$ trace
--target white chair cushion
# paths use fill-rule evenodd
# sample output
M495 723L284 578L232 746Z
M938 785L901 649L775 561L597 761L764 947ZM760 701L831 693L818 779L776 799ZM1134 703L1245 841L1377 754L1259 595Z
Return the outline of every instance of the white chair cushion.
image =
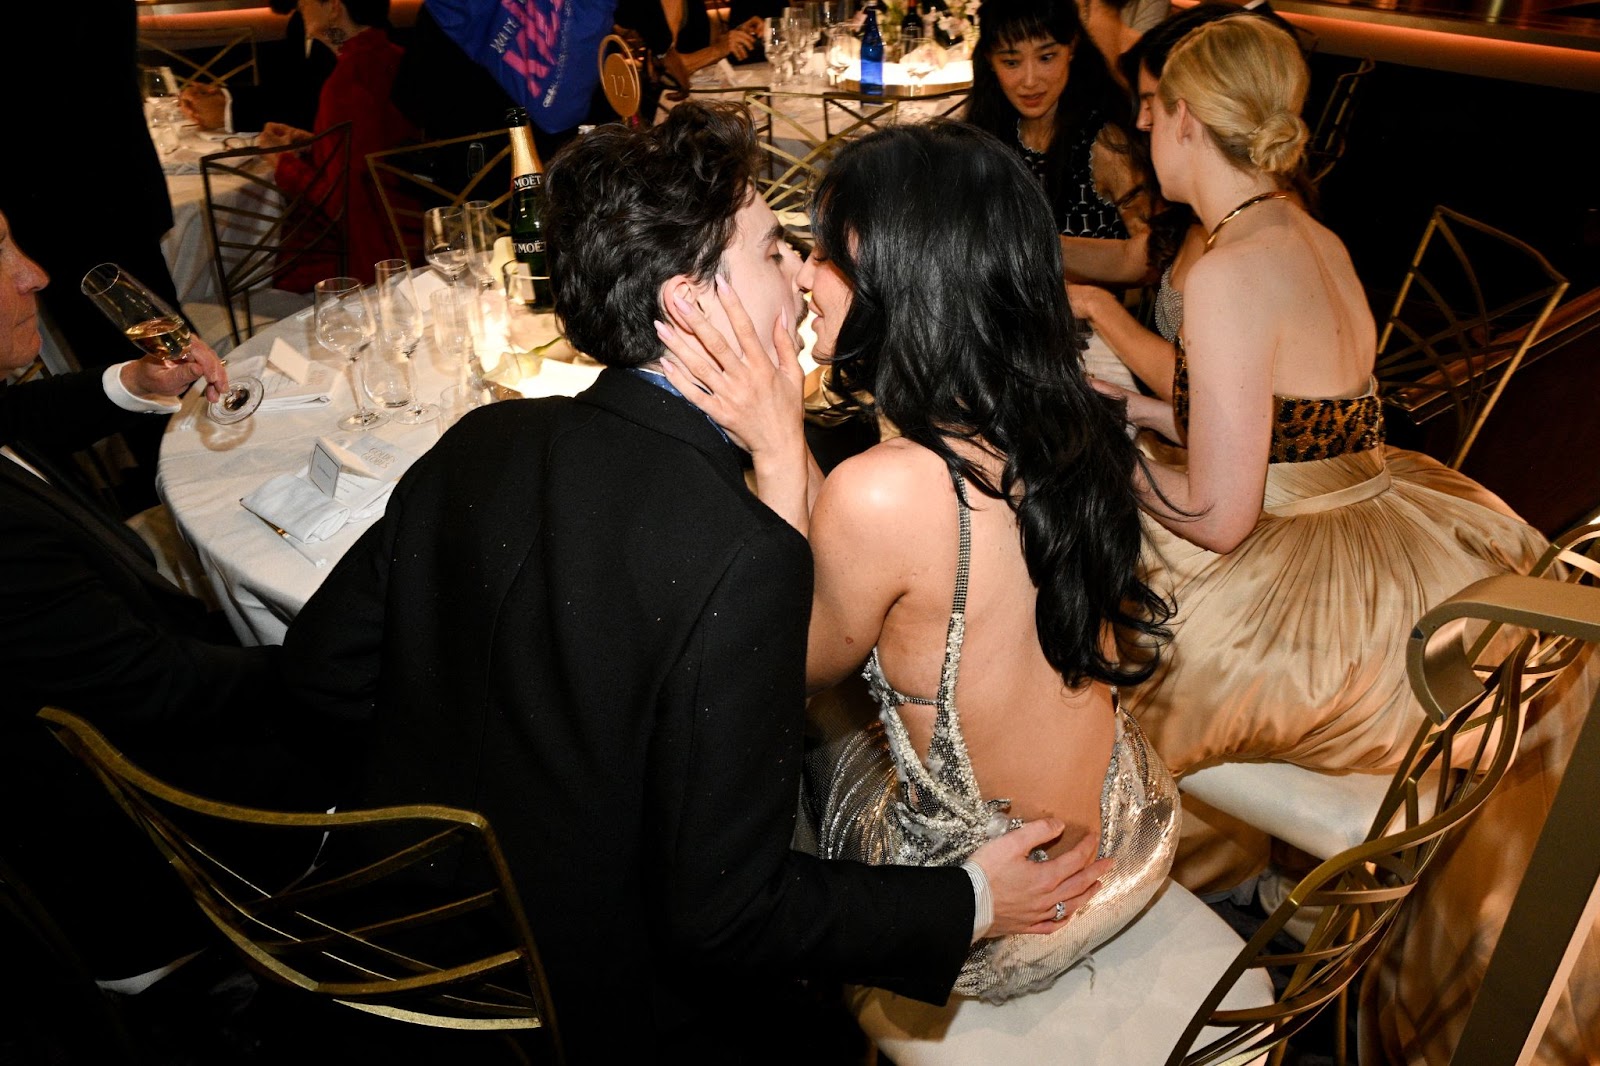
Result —
M1372 822L1394 775L1392 771L1334 773L1308 769L1284 762L1235 762L1213 765L1186 775L1179 782L1181 791L1323 860L1365 841ZM1432 815L1434 804L1433 784L1437 774L1426 775L1419 805L1423 819Z
M1051 988L997 1005L956 997L940 1008L875 989L855 989L850 1000L862 1028L897 1066L1054 1062L1132 1066L1161 1066L1199 1005L1244 945L1238 935L1193 895L1170 880L1137 920L1061 977ZM1258 970L1247 973L1223 1004L1231 1008L1267 1005L1274 1000L1267 974ZM1210 1029L1199 1038L1201 1044L1219 1034Z

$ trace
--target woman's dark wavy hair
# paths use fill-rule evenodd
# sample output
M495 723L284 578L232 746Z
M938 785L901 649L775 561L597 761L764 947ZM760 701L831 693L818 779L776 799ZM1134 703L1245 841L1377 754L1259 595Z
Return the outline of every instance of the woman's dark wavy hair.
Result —
M1120 151L1132 140L1135 132L1126 94L1114 82L1099 51L1087 38L1074 0L987 0L982 7L979 35L973 54L973 83L962 118L1009 145L1016 142L1019 114L1003 92L990 59L996 51L1037 39L1052 39L1072 50L1067 83L1056 109L1054 134L1046 156L1046 188L1051 204L1063 201L1069 181L1074 183L1072 149L1085 136L1094 135L1108 121L1118 135L1108 139Z
M667 318L658 299L662 284L679 273L709 283L736 231L736 214L751 197L758 159L756 138L746 113L735 104L687 102L673 109L662 124L642 130L607 124L574 141L553 158L546 176L545 229L556 312L572 345L608 366L635 366L660 356L662 347L652 322Z
M1159 80L1171 50L1191 32L1204 24L1230 17L1262 17L1293 34L1293 26L1274 12L1243 8L1234 4L1210 0L1173 14L1143 35L1119 60L1121 72L1133 95L1133 109L1137 112L1139 75L1142 70ZM1163 206L1149 220L1148 255L1152 270L1159 274L1175 258L1195 217L1189 205L1163 202ZM1154 174L1147 135L1141 133L1132 139L1132 149L1136 163L1144 173ZM1315 204L1315 191L1297 173L1290 181L1309 209Z
M1141 523L1133 476L1138 454L1124 430L1124 407L1090 388L1078 355L1078 331L1062 287L1059 243L1045 195L1020 158L991 135L963 123L937 122L888 128L850 144L831 162L815 196L813 227L819 256L834 262L854 289L832 359L835 385L861 407L874 406L908 438L938 454L950 468L987 496L1006 500L1018 516L1022 550L1037 593L1035 618L1043 654L1070 687L1091 679L1121 685L1145 680L1156 666L1172 608L1140 579ZM962 439L993 449L1005 462L999 482L993 482L951 446ZM1103 641L1109 628L1117 651L1109 658Z

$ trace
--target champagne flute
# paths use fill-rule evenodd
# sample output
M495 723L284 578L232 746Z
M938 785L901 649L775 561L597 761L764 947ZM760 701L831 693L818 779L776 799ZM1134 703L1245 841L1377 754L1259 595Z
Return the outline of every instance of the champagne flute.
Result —
M80 289L123 334L149 358L170 366L191 361L192 334L188 323L139 280L115 263L102 263L85 273ZM218 424L232 424L250 416L260 404L264 390L260 379L252 376L230 377L229 386L218 399L207 406L207 415Z
M469 260L464 209L457 208L430 208L424 213L423 247L427 260L453 285L467 269Z
M459 380L465 383L481 385L481 368L475 365L468 312L463 303L461 294L454 289L446 288L433 292L430 297L433 337L436 348L455 369Z
M492 266L495 253L495 245L498 229L490 202L485 200L472 200L462 205L466 242L468 267L481 289L493 288L497 280Z
M370 303L358 280L350 277L334 277L317 282L315 286L315 318L317 337L324 347L341 355L349 362L356 411L339 422L340 428L351 429L369 428L385 421L386 415L366 409L360 363L361 353L369 347L375 335L376 325Z
M378 340L388 388L381 396L370 375L368 382L373 401L385 406L403 408L393 418L398 424L412 425L426 423L438 416L438 407L430 403L422 403L417 399L415 370L412 356L422 337L422 312L417 300L409 265L404 259L391 259L375 263L376 281L375 298L378 320Z

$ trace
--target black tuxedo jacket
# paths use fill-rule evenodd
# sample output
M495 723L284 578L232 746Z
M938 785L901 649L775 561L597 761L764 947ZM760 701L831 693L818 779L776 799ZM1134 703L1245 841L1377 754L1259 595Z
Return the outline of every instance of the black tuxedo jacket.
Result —
M8 459L0 459L0 672L5 677L0 713L7 720L26 719L46 703L60 706L105 723L184 725L213 718L252 703L264 690L271 653L215 641L217 634L203 605L160 576L147 546L123 524L105 513L58 458L150 416L122 411L105 396L98 371L87 371L0 390L0 440L49 477L48 484Z
M470 414L405 475L379 523L347 555L293 623L286 642L292 676L325 712L373 723L365 802L433 802L479 809L497 826L542 952L569 1050L580 1061L634 1061L705 1045L723 1048L767 976L818 975L883 985L932 1002L946 998L969 945L973 903L969 881L959 869L878 868L820 861L790 850L801 753L805 646L811 594L811 563L806 541L746 489L738 453L692 405L628 371L610 369L581 397L508 402ZM767 1052L792 1035L767 1033Z

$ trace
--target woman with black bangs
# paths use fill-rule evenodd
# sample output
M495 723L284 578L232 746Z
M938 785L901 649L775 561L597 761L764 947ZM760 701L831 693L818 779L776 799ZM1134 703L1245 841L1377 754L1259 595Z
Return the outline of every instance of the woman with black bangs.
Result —
M1149 273L1146 250L1149 179L1131 154L1132 127L1127 98L1112 78L1101 55L1084 32L1074 0L989 0L983 7L980 31L973 59L973 85L962 117L1014 148L1046 190L1058 230L1067 280L1114 285L1142 284Z
M816 315L816 356L835 368L835 385L897 427L901 435L839 465L821 487L806 518L807 471L757 485L762 499L809 531L816 568L807 662L808 687L819 692L864 669L888 735L853 733L821 782L823 855L905 865L958 865L982 842L1046 811L1068 823L1052 854L1092 839L1105 863L1096 895L1053 934L978 940L955 987L960 995L1000 1001L1045 987L1133 918L1165 880L1176 835L1179 803L1171 778L1132 720L1118 710L1113 689L1148 676L1155 665L1169 607L1140 580L1140 510L1132 486L1137 453L1119 425L1120 407L1092 392L1074 355L1075 328L1060 280L1060 249L1043 193L1014 152L970 125L896 126L851 144L832 162L816 196L817 249L799 275ZM801 455L799 389L787 342L778 337L780 373L745 326L736 351L696 314L666 333L673 383L755 454Z

